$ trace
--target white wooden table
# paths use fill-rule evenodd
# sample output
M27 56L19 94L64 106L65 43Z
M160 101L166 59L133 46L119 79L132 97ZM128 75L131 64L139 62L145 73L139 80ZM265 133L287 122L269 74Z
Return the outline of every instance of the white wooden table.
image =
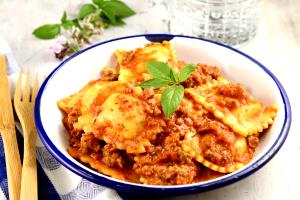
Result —
M265 3L257 36L254 40L239 49L249 54L264 64L279 78L286 90L291 102L293 114L293 120L291 130L286 142L279 152L267 165L251 176L241 181L223 188L204 193L185 196L172 197L171 199L189 199L194 200L198 199L213 200L262 200L277 199L300 200L300 194L299 184L300 176L300 93L299 89L300 79L300 0L264 0ZM14 53L16 60L22 68L29 68L38 69L46 74L50 72L59 62L51 54L49 47L50 41L43 41L35 39L31 34L33 29L41 24L58 22L64 10L67 10L71 14L78 10L79 4L85 1L75 0L54 0L50 1L46 0L0 0L0 32L8 41ZM152 5L149 0L127 0L126 2L137 11L137 15L127 20L127 26L107 30L100 39L103 40L128 35L146 33L169 33L167 25L166 27L167 17L164 5L160 4ZM162 13L157 17L153 17L153 13Z

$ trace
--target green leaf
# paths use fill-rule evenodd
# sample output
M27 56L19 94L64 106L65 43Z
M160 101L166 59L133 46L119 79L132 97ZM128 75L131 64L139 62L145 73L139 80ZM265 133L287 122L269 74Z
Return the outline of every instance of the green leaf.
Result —
M161 97L162 108L165 116L168 118L174 113L181 102L184 96L184 87L181 85L173 85L164 90Z
M52 39L56 37L56 36L60 34L61 29L59 24L48 24L41 26L37 28L33 31L33 35L37 37L37 38L44 39Z
M104 14L109 20L113 25L120 25L120 23L118 23L118 18L119 20L123 18L128 17L135 14L135 12L124 3L121 1L116 0L112 0L110 1L102 1L97 4L102 10Z
M68 20L61 24L62 27L67 30L76 25L73 23L75 22Z
M67 14L65 10L61 19L61 23L65 23L67 20Z
M172 79L174 83L179 83L179 78L175 71L172 69L171 70L171 79Z
M70 29L73 25L74 27L74 25L73 21L67 19L67 14L65 10L61 19L61 26L65 29Z
M135 14L135 12L123 2L118 0L112 0L110 1L104 1L103 0L101 9L106 10L108 8L112 11L114 12L115 16L123 18L131 16Z
M103 5L104 1L105 0L92 0L92 2L100 7Z
M116 20L115 24L112 25L119 26L125 25L125 22L120 18L116 18Z
M150 75L151 74L155 78L160 79L165 81L174 82L174 79L172 75L172 71L171 67L167 64L162 62L156 61L150 61L146 63L146 67Z
M71 28L71 27L75 26L75 24L72 20L68 20L67 18L67 14L65 10L61 19L61 25L65 30L66 28L66 30Z
M196 66L192 65L188 64L190 65L187 65L180 71L178 77L179 75L179 82L183 82L184 81L193 73L196 68Z
M152 87L156 89L156 88L160 88L160 87L168 85L170 82L158 79L154 79L156 78L152 79L151 79L144 82L138 85L143 88L150 88Z
M84 18L92 13L94 13L96 11L96 7L92 4L84 4L81 8L79 12L78 18L82 20Z
M111 23L111 24L115 25L116 23L116 16L114 12L111 8L107 7L109 8L103 9L102 7L102 11L103 13Z

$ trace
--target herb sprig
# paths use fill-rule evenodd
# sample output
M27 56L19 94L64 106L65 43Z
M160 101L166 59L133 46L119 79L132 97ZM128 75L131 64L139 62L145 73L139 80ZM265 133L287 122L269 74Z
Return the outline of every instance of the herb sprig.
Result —
M191 75L196 68L194 65L187 64L177 75L175 72L171 67L171 66L165 63L156 61L150 61L146 63L146 67L148 71L148 73L152 75L153 79L148 80L138 85L143 88L152 88L157 89L166 86L162 93L161 98L161 102L164 115L168 118L174 113L181 102L184 96L184 87L180 84L183 82Z
M111 26L117 26L126 24L123 20L125 18L134 15L135 13L130 7L120 0L91 0L93 2L82 5L76 17L72 19L69 19L66 10L61 18L60 23L52 24L46 24L39 27L34 30L33 33L34 36L40 39L53 39L61 36L54 44L52 48L57 58L62 59L66 56L75 53L86 45L90 43L91 37L97 35L101 34L103 30Z

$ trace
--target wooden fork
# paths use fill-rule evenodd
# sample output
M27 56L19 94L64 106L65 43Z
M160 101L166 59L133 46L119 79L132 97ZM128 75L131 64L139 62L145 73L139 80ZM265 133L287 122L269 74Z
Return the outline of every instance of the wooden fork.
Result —
M2 135L3 143L5 154L5 159L7 174L9 194L9 198L12 200L19 200L20 195L21 165L20 157L17 143L14 117L9 88L9 83L7 78L7 74L6 70L7 68L5 56L0 54L0 131Z
M17 83L14 96L14 106L17 114L22 126L24 138L24 152L22 172L21 185L20 200L34 200L38 199L37 184L37 176L36 153L36 141L37 135L34 120L34 105L36 97L38 90L38 80L36 74L33 86L31 91L30 84L30 76L28 70L26 77L25 85L22 90L22 71L20 74Z

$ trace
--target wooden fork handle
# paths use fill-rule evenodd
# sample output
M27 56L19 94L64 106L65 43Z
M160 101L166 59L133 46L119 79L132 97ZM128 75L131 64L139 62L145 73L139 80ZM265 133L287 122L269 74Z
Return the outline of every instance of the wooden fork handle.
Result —
M24 135L28 135L30 137L24 137L24 154L22 171L21 188L21 200L36 200L38 199L37 182L37 174L36 153L36 137L37 133L35 133L35 128L29 128L29 131L27 127L22 131L24 131Z
M3 143L5 152L5 158L7 174L9 189L9 199L14 200L18 200L20 197L21 168L21 164L20 157L17 144L15 128L8 128L5 130L1 130L1 134L3 139Z

